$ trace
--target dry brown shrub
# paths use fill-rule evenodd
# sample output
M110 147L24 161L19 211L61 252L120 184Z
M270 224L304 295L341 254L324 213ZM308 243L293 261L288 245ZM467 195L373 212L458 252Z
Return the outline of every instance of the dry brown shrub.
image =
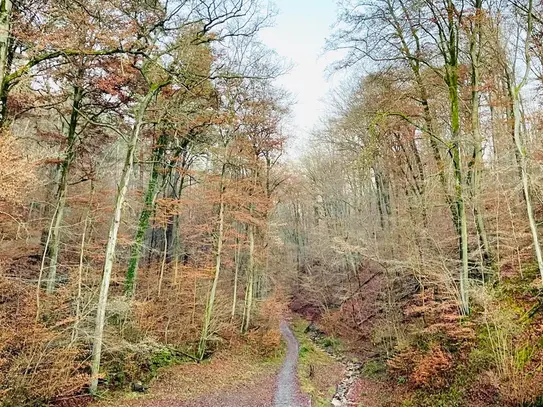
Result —
M447 383L443 375L452 365L451 355L446 352L439 346L435 346L427 353L420 357L412 373L411 378L416 387L429 386L433 388L441 388Z
M56 398L80 393L88 383L83 351L75 346L70 346L66 330L57 330L47 327L43 322L35 322L36 310L33 290L19 282L0 277L0 347L0 401L7 405L24 406L37 401L45 402Z
M435 389L442 388L448 384L448 378L447 374L453 366L453 361L451 355L447 352L438 344L433 344L428 351L422 352L414 348L410 348L398 354L387 362L390 369L390 371L396 374L408 377L411 385L416 388L425 387Z
M158 295L157 276L160 272L158 266L140 270L136 300L131 306L131 316L136 327L144 336L151 337L160 342L176 345L184 344L188 342L197 342L201 331L201 322L204 303L200 298L201 294L207 289L204 271L198 268L179 266L177 280L173 276L173 265L169 264L164 271L165 276L160 296ZM221 308L219 304L216 308Z
M33 190L32 185L36 183L35 164L34 160L25 153L23 148L11 134L0 134L0 201L9 204L19 204L23 203L29 193Z
M248 339L253 348L257 349L260 354L264 356L271 356L278 350L281 344L281 334L279 329L281 320L286 314L288 307L287 302L279 295L274 295L263 301L258 311L255 322L256 327L248 333Z
M502 400L504 405L510 406L529 405L538 401L543 393L543 373L539 372L525 374L520 374L501 381L498 386Z

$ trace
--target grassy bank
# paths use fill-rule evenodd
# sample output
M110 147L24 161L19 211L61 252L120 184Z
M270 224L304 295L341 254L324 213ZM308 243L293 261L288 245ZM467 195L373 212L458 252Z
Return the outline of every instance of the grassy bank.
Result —
M309 323L302 319L296 319L292 324L292 329L300 344L300 348L298 370L298 376L302 390L310 396L312 401L312 406L323 407L328 407L336 389L337 384L341 381L344 369L342 364L337 361L325 352L316 346L304 332Z

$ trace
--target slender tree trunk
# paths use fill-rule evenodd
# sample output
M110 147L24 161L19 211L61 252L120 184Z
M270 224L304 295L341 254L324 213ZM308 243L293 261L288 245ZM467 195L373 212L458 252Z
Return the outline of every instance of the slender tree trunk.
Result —
M492 254L486 230L482 208L480 201L480 188L481 172L483 164L482 151L482 140L480 128L480 68L479 70L481 52L482 36L481 28L483 15L482 8L482 0L476 0L475 7L475 15L473 25L473 31L470 37L471 80L472 92L472 102L471 117L474 147L473 148L473 158L470 164L471 172L468 178L468 184L471 184L470 193L473 201L476 224L481 246L486 260L491 262Z
M38 322L40 317L41 307L40 297L43 277L45 266L45 261L46 257L42 256L38 278L38 282L36 288L36 314L35 321ZM53 228L53 219L52 219L46 238L44 245L45 251L47 251L50 243L51 236L51 232ZM56 213L57 209L56 207L54 211Z
M163 280L165 267L167 258L168 250L168 241L167 232L167 228L168 227L164 228L164 247L162 260L161 264L159 280L158 285L158 298L160 298L161 294Z
M74 86L74 94L71 114L67 137L67 146L64 159L61 165L61 173L56 196L57 202L57 210L54 215L53 227L51 233L51 239L50 246L48 251L49 257L49 267L47 281L47 292L52 293L55 288L58 262L61 238L61 229L66 201L69 175L71 167L76 155L77 131L77 126L80 106L83 95L83 89L78 86ZM44 251L44 256L48 254Z
M172 254L174 266L174 271L173 286L177 285L178 279L178 274L180 258L182 250L181 242L180 229L180 221L181 219L179 214L173 215L172 232L172 236L173 240L172 245ZM175 198L179 200L183 192L185 177L184 175L180 177L179 187L175 189L177 189Z
M255 276L254 257L255 242L254 235L254 225L250 224L248 230L249 251L248 258L247 277L245 298L245 302L244 319L242 322L242 327L241 331L244 333L248 331L250 327L251 319L252 308L254 293L254 280Z
M460 138L459 96L458 95L458 80L455 66L451 67L450 86L449 92L451 107L451 116L453 139L451 149L451 153L453 164L455 187L456 194L455 195L460 233L459 246L462 266L460 274L460 289L461 309L463 314L469 314L469 294L468 296L469 280L468 247L468 236L467 221L464 197L464 188L462 170Z
M2 107L1 111L3 116L0 119L0 125L3 125L6 120L5 115L7 111L6 105L7 99L7 88L5 82L6 77L9 73L9 51L11 42L10 38L11 30L12 0L0 0L0 96Z
M204 315L204 322L198 349L198 357L201 361L204 358L207 345L207 341L211 322L216 294L221 268L221 259L223 242L225 209L224 196L224 179L226 171L226 165L224 162L223 164L221 173L220 184L219 221L217 239L217 249L215 259L215 273L211 290L209 294Z
M172 248L173 256L174 270L173 285L176 286L178 281L179 273L179 266L181 251L181 238L179 233L180 223L180 216L175 214L172 227L173 229L173 239Z
M382 196L383 196L382 185L378 171L374 169L374 174L376 190L376 199L379 215L381 229L384 231L385 229L385 223L384 206Z
M239 237L236 238L235 257L234 261L235 263L234 281L233 290L232 306L231 313L231 323L234 320L236 312L237 306L238 284L238 278L241 260L241 252L242 244L240 241Z
M417 192L421 205L422 216L425 229L427 229L428 225L427 205L426 194L426 185L424 169L420 155L419 150L416 144L414 136L412 137L409 143L415 159L416 171L412 170L413 177L415 181ZM410 159L407 156L406 154L406 159Z
M521 124L520 99L519 90L514 93L513 109L514 119L514 140L518 155L518 162L521 178L527 214L534 247L534 250L539 271L543 280L543 256L540 245L537 224L535 219L532 201L530 182L528 172L528 167L526 149L520 130Z
M72 342L75 342L77 340L79 325L81 318L82 285L83 277L85 246L87 236L87 232L91 222L91 215L93 206L94 192L94 183L91 179L90 195L90 199L89 204L85 218L80 247L78 271L77 297L76 300L76 310L75 321L72 333Z
M527 16L528 25L525 46L525 60L526 68L525 73L519 85L513 87L510 91L512 97L514 124L513 134L516 151L516 155L523 188L527 214L533 242L536 259L541 278L543 279L543 256L540 245L537 224L535 219L531 193L531 189L528 171L528 167L526 147L521 133L521 121L522 117L521 106L521 92L527 81L530 71L531 66L530 45L533 28L532 12L533 6L533 0L529 0L527 11Z
M106 310L111 274L115 258L115 253L118 234L121 221L122 211L129 185L137 143L143 126L145 113L152 99L166 83L159 85L153 85L144 98L139 104L136 114L134 126L127 144L126 156L119 183L115 202L113 216L110 228L106 249L104 266L96 317L92 356L90 392L95 394L97 389L100 366Z
M241 331L246 332L249 330L251 321L253 301L254 299L255 271L255 258L254 260L255 252L255 227L254 223L248 224L248 232L249 250L248 257L247 278L247 282L245 300L244 318L242 322ZM254 170L253 193L256 189L258 180L258 171ZM250 204L250 216L254 217L254 206L252 202Z

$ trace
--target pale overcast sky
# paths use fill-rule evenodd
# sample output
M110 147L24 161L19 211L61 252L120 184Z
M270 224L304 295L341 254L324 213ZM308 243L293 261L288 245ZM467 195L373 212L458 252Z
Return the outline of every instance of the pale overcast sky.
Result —
M331 80L327 80L325 71L330 62L336 57L330 53L323 54L325 41L331 32L331 27L336 19L336 0L274 0L279 12L273 27L263 30L260 35L264 43L294 65L290 73L278 79L278 84L292 93L296 103L293 107L293 133L294 140L290 142L289 152L298 155L306 144L310 131L317 125L325 110L323 99L339 79L335 77Z

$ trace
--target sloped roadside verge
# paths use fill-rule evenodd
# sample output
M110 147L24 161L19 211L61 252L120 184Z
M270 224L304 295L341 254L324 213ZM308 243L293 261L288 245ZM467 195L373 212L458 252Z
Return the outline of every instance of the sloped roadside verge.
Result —
M320 349L342 365L344 366L344 370L343 377L339 384L336 386L336 390L331 400L331 405L335 407L346 407L352 405L350 401L352 392L358 380L362 375L363 364L359 361L348 358L339 352L335 351L333 346L324 346L323 344L326 339L325 335L312 324L311 324L304 330L314 344Z
M335 358L312 340L310 335L306 330L309 324L308 322L302 319L296 319L292 325L293 330L300 343L299 361L298 368L298 377L300 381L302 391L308 394L311 399L311 407L329 407L345 375L346 371L344 364L339 360Z

